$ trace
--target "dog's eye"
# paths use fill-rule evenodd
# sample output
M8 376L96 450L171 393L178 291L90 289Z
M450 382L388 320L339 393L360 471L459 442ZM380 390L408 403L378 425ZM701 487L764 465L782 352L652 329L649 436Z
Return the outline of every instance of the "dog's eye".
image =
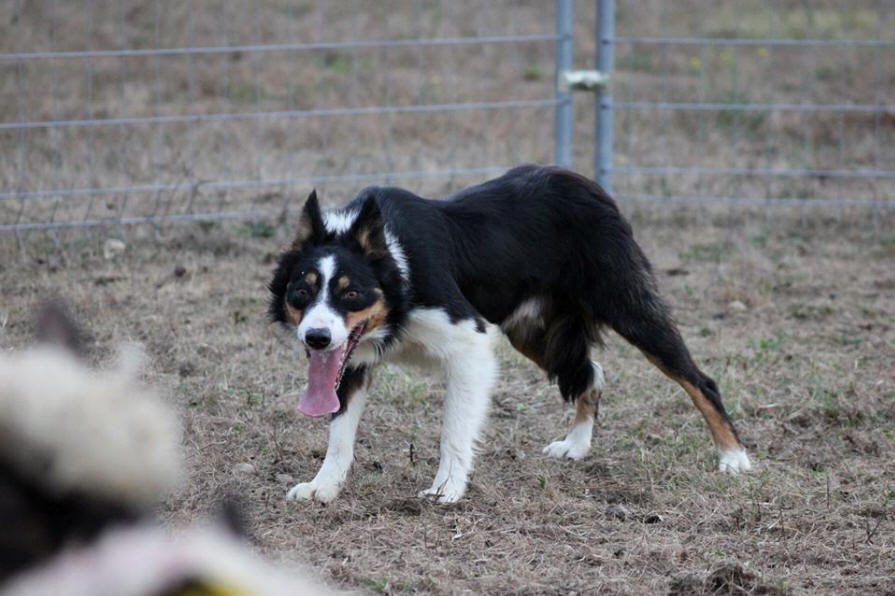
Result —
M346 292L343 296L346 300L356 300L359 296L357 291L351 290L350 290Z

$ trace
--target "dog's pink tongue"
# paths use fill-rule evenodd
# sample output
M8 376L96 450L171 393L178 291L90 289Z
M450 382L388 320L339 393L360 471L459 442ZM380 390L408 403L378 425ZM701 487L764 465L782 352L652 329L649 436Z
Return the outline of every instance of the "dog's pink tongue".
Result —
M340 402L335 389L343 353L345 346L334 350L326 351L311 351L309 355L308 387L307 391L299 401L298 410L305 415L316 417L337 412L340 408Z

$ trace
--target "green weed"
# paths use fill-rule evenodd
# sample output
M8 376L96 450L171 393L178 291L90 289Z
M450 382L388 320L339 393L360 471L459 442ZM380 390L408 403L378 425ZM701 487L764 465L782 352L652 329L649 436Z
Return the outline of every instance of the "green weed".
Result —
M538 65L534 64L526 67L523 71L522 76L523 80L532 82L533 81L537 81L542 79L544 75L543 69Z
M322 67L328 72L341 75L351 74L354 72L369 72L373 70L374 66L372 61L366 58L357 59L352 55L339 52L327 52L322 59Z
M760 353L777 352L781 350L785 342L784 338L780 336L772 338L748 339L747 344L748 347Z
M731 249L728 245L721 243L711 242L709 243L698 243L690 246L687 251L682 257L688 260L695 262L719 262L725 257L729 255Z
M266 239L273 238L276 233L276 227L268 222L260 221L256 222L246 222L240 232L241 235L257 239Z

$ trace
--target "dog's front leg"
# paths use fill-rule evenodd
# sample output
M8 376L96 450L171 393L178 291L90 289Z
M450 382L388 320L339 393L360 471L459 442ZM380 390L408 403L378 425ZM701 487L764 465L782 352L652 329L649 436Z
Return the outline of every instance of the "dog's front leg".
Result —
M338 496L345 481L354 457L354 449L357 427L367 399L367 372L364 367L347 369L340 385L339 397L343 404L347 401L347 406L331 420L328 446L323 464L312 481L296 484L287 494L287 500L304 500L315 499L324 503L330 502Z
M486 419L490 395L497 373L497 363L492 351L488 335L480 332L471 332L465 337L463 342L456 344L457 350L451 350L445 353L442 362L446 373L447 387L440 450L440 463L431 488L420 493L420 496L435 497L441 503L452 503L458 501L465 492L469 473L472 469L475 445Z

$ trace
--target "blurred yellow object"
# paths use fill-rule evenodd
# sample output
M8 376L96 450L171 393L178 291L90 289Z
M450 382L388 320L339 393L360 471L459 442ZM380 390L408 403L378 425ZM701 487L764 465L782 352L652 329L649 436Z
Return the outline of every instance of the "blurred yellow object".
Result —
M197 582L179 590L172 592L172 596L253 596L252 592L239 588L222 584L217 584L205 582Z
M691 71L695 74L701 73L702 67L701 61L698 57L694 56L689 59L689 67Z
M720 58L723 65L728 66L733 65L734 59L733 52L729 49L724 49L721 53Z

